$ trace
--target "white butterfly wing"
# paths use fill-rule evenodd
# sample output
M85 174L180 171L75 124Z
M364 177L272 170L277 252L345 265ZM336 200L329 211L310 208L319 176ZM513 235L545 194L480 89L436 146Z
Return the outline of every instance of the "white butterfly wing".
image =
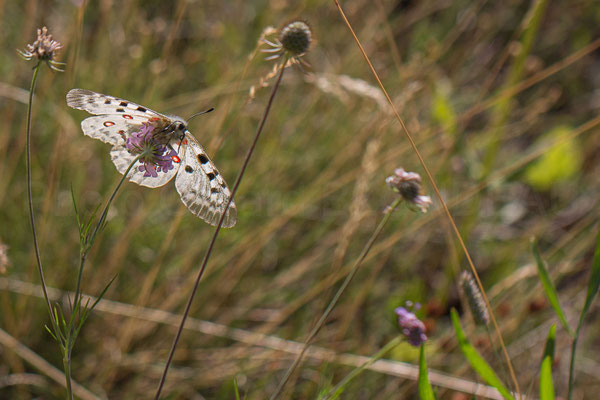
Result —
M95 115L126 115L151 118L156 117L167 119L165 116L157 112L124 99L98 93L89 90L81 89L71 89L66 96L66 100L68 105L73 108L86 111Z
M137 163L132 168L127 176L129 180L143 186L153 188L163 186L175 176L179 168L180 163L177 162L178 157L173 160L173 168L165 172L158 172L156 177L150 176L144 170L140 170L142 163ZM124 175L127 169L136 157L128 151L124 144L114 145L110 152L111 158L118 171Z
M190 133L186 131L186 136L182 144L179 153L182 161L175 182L176 188L183 202L191 212L213 226L217 225L224 211L231 194L224 180L202 147ZM233 200L228 209L222 226L227 228L235 226L237 219L237 210Z
M134 125L134 122L124 120L116 116L102 115L87 118L81 122L82 129L85 135L113 145L117 145L125 142L126 138L133 131L139 130L142 122L140 118L136 122L140 125Z

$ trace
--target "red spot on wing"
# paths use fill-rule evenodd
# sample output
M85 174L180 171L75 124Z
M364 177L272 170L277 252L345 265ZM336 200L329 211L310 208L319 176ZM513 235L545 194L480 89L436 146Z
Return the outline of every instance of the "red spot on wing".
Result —
M115 123L111 121L106 121L102 124L106 127L109 127L115 125Z
M185 139L182 141L182 145L187 145L188 143L187 139Z
M176 163L180 163L181 160L180 159L178 156L174 155L173 157L172 155L172 160Z
M124 113L123 118L128 119L133 119L133 117L131 115L125 114Z
M153 118L149 118L149 121L154 121L152 122L160 121L160 118L156 117L151 117Z

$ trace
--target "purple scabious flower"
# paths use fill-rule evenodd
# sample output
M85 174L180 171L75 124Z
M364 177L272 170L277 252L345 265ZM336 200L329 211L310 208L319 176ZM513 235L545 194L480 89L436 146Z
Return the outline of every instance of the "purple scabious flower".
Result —
M427 212L428 207L433 203L429 196L421 195L421 178L419 174L414 172L406 172L403 168L399 168L394 171L394 175L388 177L386 180L387 185L400 194L405 201L418 207L423 213Z
M417 318L415 314L402 307L397 307L394 312L398 315L398 322L402 332L412 346L418 347L427 340L427 336L425 334L425 324Z
M127 138L126 145L127 150L132 154L143 154L139 161L142 165L139 167L139 171L144 172L144 177L157 177L159 172L165 173L174 168L173 163L173 157L178 154L171 148L170 152L167 146L158 142L153 134L155 127L148 123L143 123L139 132L134 132Z

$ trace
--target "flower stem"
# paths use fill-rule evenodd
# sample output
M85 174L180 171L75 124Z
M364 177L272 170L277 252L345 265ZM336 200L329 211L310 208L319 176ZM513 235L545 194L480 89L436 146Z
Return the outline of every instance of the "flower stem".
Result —
M287 56L281 65L279 74L271 92L265 111L257 129L254 139L248 151L239 174L232 189L231 195L221 216L208 247L185 309L171 348L168 358L155 395L155 400L159 399L165 382L167 374L188 315L201 278L205 270L213 248L225 218L228 209L238 189L244 174L264 127L276 93L279 87L288 60Z
M389 351L401 343L403 339L402 336L398 336L389 342L380 350L366 362L362 366L358 367L353 370L345 377L333 388L326 394L320 400L328 400L334 398L338 398L347 384L360 374L367 368L375 362L381 358Z
M41 62L38 62L34 69L33 75L30 88L28 105L27 118L26 143L26 158L27 180L29 214L35 252L37 264L44 296L54 331L58 327L52 311L52 308L47 291L37 237L34 214L33 210L32 191L31 160L31 122L33 95L39 70L41 66Z
M402 198L398 197L392 204L387 212L363 248L359 256L355 261L349 273L338 290L322 315L305 340L303 348L287 371L283 378L280 382L276 390L270 398L272 400L276 399L281 393L292 374L300 364L306 351L322 327L344 292L356 274L359 268L396 208L401 203Z
M81 285L84 267L89 253L97 235L102 229L104 224L110 207L117 193L121 187L130 171L138 160L143 156L141 154L131 162L109 199L91 235L85 239L86 243L82 245L82 249L80 253L80 264L75 294L73 301L73 306L71 316L69 322L69 330L66 336L65 344L63 352L63 361L65 376L67 383L67 390L70 395L69 398L73 399L71 384L71 366L72 350L75 344L76 336L75 332L80 330L75 328L76 320L81 321Z

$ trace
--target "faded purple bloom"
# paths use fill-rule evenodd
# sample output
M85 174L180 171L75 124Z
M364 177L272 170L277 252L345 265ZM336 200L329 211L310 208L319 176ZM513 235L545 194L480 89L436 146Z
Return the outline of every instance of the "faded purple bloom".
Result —
M52 35L48 35L48 29L45 27L37 30L37 39L32 44L28 44L25 50L17 50L22 57L29 61L30 60L35 57L40 61L45 61L51 69L61 72L64 71L59 67L65 64L54 60L55 54L63 46L57 41L52 39Z
M415 205L424 213L426 213L428 208L432 203L430 196L420 195L421 189L421 176L417 173L405 171L403 168L399 168L394 171L394 175L390 176L386 178L386 184L401 195L407 202Z
M157 142L153 134L155 127L148 123L143 123L139 132L133 132L126 142L126 148L132 154L143 154L139 161L144 165L139 167L139 171L144 172L144 177L157 177L159 172L165 173L174 168L173 163L173 157L178 154L172 149L170 150L167 146Z
M419 346L427 340L427 336L425 334L425 325L414 314L403 307L397 307L394 312L398 315L398 322L402 332L405 336L410 344L416 347Z

